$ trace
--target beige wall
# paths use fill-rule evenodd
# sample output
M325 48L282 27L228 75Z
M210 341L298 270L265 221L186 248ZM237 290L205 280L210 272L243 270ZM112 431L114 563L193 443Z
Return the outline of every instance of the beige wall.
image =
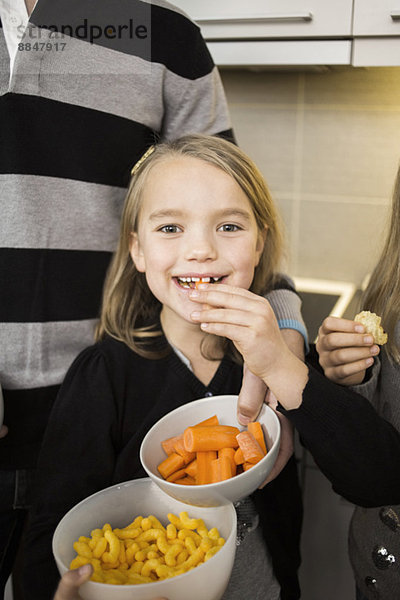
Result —
M238 143L257 163L265 176L285 222L289 251L288 272L294 276L340 280L360 284L373 265L379 250L379 236L385 226L393 183L400 157L400 68L338 68L315 71L268 71L222 70L221 74L224 82Z

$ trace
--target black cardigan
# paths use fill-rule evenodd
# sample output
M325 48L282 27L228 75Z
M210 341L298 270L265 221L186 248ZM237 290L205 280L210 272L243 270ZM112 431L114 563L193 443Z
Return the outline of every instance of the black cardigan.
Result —
M181 405L206 395L237 394L241 388L242 368L225 356L208 387L204 386L172 350L165 358L151 360L140 357L124 344L106 337L103 341L83 351L71 366L53 408L39 460L36 499L29 532L25 576L26 599L51 599L58 578L58 574L51 553L51 538L58 521L76 503L98 490L123 481L146 476L139 459L139 447L146 433L162 416ZM282 473L272 483L254 493L254 500L260 515L264 535L272 560L275 574L281 586L281 600L295 600L300 598L297 570L300 563L299 553L302 506L296 464L293 457Z
M332 383L323 374L318 364L318 356L313 345L307 359L309 370L309 378L303 393L302 403L298 409L287 411L280 406L279 410L289 419L299 432L302 443L309 450L320 469L330 481L334 490L349 501L361 507L375 507L400 504L400 432L387 420L379 414L369 400L347 387Z

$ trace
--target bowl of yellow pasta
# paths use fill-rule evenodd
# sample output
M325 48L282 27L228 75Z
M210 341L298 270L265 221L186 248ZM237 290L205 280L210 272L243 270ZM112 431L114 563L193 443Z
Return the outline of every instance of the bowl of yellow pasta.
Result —
M94 569L92 579L81 587L80 594L83 600L150 600L159 597L175 600L220 600L227 586L233 566L236 547L236 513L232 504L216 507L201 507L189 506L167 495L148 477L115 485L96 493L79 503L66 514L58 525L53 537L53 552L58 569L61 575L70 568L75 568L90 562Z

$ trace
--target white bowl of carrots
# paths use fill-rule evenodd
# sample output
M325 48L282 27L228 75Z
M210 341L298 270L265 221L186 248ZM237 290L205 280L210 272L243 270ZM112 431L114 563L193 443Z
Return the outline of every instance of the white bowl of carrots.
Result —
M278 454L280 441L280 426L279 419L271 408L264 404L254 424L244 427L237 422L237 395L222 395L197 400L184 405L167 414L152 427L143 440L140 451L141 462L149 477L166 493L176 499L191 505L202 506L217 506L240 500L255 491L265 480L273 468Z

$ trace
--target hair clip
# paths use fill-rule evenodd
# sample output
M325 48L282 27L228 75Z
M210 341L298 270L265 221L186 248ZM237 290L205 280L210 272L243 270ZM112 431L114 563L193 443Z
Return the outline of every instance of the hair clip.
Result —
M141 157L135 164L132 168L131 171L131 176L135 175L139 168L146 159L153 153L155 149L155 145L151 145Z

